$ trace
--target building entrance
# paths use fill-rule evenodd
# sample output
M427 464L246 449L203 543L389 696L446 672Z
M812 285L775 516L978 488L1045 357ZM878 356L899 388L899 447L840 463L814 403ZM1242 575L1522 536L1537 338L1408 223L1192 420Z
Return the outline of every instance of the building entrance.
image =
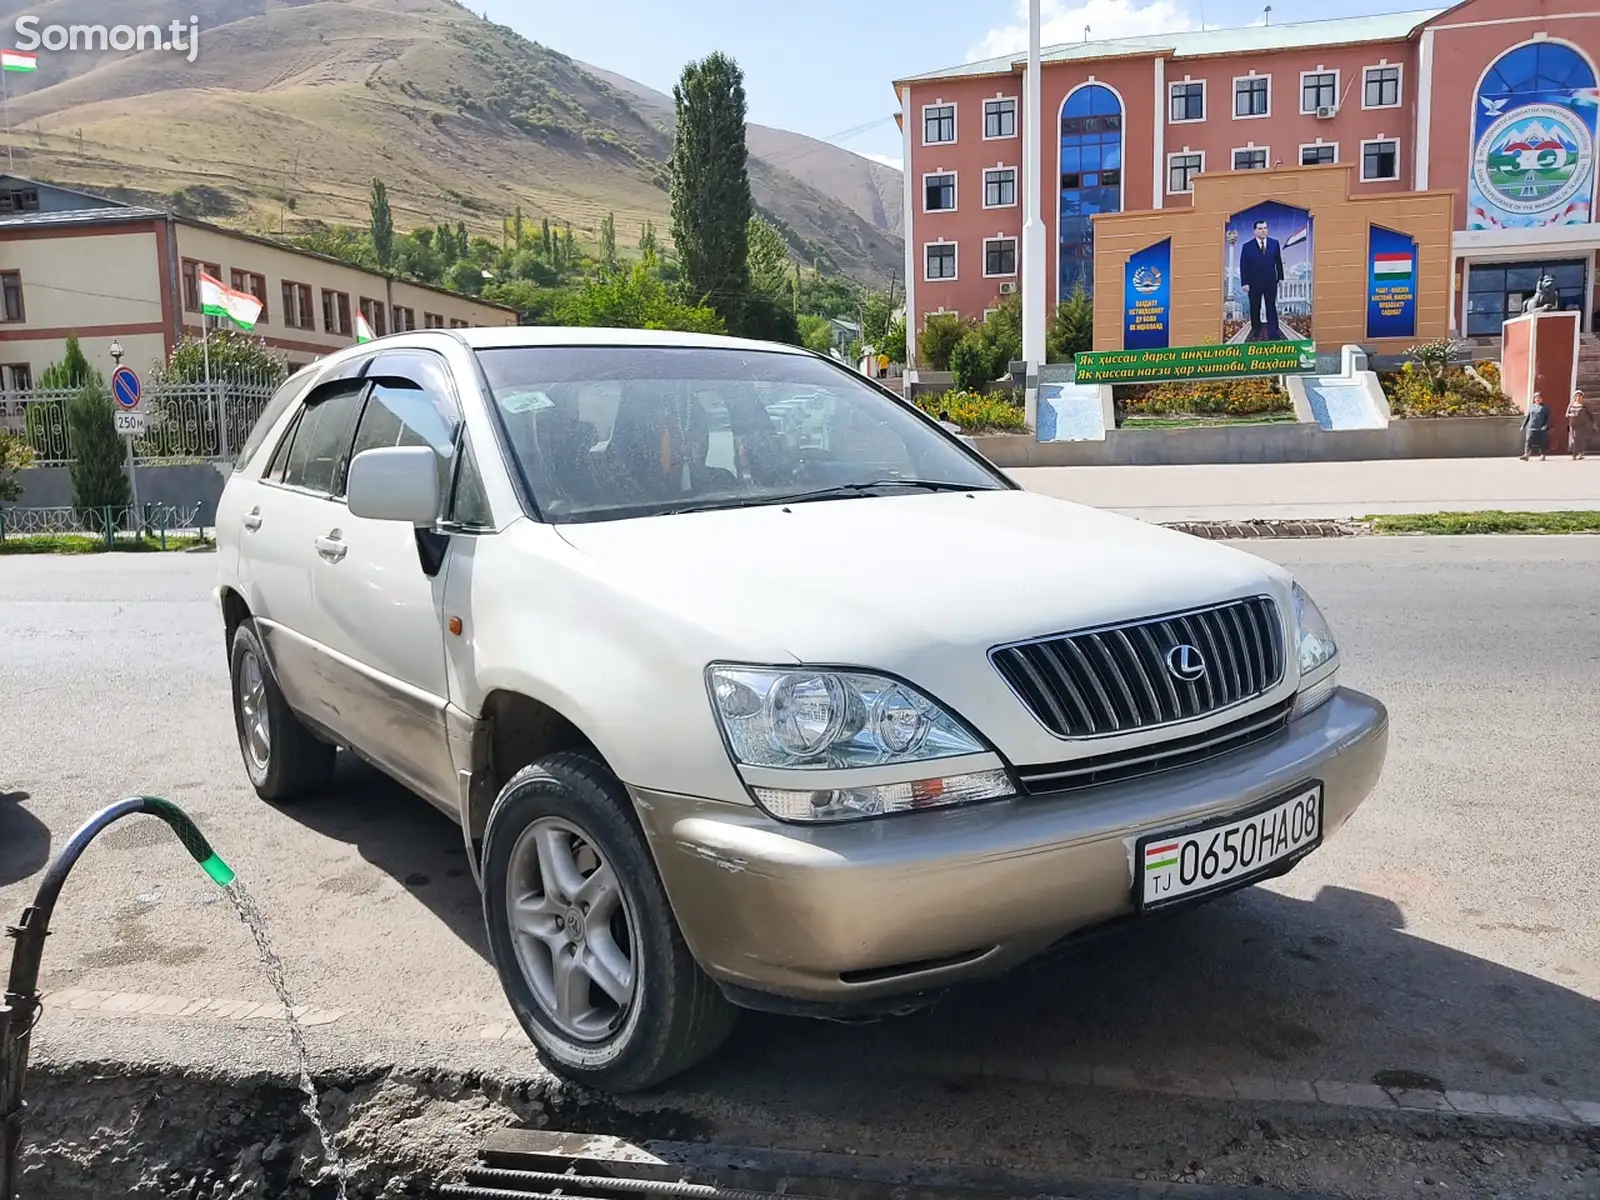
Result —
M1582 311L1588 286L1588 263L1583 259L1557 259L1545 261L1524 261L1504 263L1468 263L1468 305L1466 335L1471 336L1499 336L1504 320L1521 314L1525 301L1532 296L1542 275L1550 274L1559 293L1561 309Z

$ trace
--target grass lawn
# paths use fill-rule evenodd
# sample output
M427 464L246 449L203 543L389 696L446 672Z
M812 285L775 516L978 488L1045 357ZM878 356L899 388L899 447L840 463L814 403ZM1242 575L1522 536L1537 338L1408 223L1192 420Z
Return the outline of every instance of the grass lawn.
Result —
M1370 516L1362 519L1376 534L1553 534L1600 533L1600 511L1511 512L1491 510L1480 512L1447 512L1423 514L1395 514Z
M186 550L210 543L194 535L168 535L164 547L159 539L119 537L109 546L103 537L88 534L11 535L0 542L0 555L15 554L87 554L112 551L119 552L169 552Z

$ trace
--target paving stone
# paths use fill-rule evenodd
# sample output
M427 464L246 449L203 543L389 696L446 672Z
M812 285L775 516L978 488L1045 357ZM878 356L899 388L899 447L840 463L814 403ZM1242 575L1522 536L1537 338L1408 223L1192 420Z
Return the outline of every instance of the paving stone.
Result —
M1457 1112L1466 1115L1494 1115L1494 1111L1486 1094L1472 1092L1446 1091L1445 1098Z
M1394 1098L1382 1088L1372 1084L1331 1081L1317 1081L1314 1086L1317 1099L1326 1104L1354 1107L1386 1109L1394 1107Z

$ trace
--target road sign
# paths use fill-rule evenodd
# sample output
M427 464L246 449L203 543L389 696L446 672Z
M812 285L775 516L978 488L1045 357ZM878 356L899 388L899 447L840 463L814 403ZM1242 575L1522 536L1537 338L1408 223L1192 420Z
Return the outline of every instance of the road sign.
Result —
M113 413L116 432L120 435L131 437L143 436L146 431L146 414L142 412L120 410Z
M137 407L142 395L142 385L136 373L130 367L120 366L114 370L111 380L111 386L114 398L121 408L131 410Z

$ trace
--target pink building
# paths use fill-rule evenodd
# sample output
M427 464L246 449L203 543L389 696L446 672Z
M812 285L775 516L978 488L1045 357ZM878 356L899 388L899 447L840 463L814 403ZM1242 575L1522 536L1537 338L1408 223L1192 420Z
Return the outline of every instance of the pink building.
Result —
M976 318L1019 288L1025 270L1045 272L1047 309L1079 283L1093 289L1093 214L1188 206L1194 177L1201 173L1346 163L1362 191L1448 190L1455 194L1451 328L1463 336L1495 336L1545 273L1555 278L1563 307L1582 311L1582 329L1592 331L1600 225L1595 224L1600 13L1593 0L1467 0L1453 7L1334 20L1176 33L1044 47L1042 58L1041 179L1024 180L1025 53L974 62L897 81L904 141L908 326L913 343L927 314L945 310ZM1044 261L1036 267L1022 255L1023 188L1039 187L1045 228Z

